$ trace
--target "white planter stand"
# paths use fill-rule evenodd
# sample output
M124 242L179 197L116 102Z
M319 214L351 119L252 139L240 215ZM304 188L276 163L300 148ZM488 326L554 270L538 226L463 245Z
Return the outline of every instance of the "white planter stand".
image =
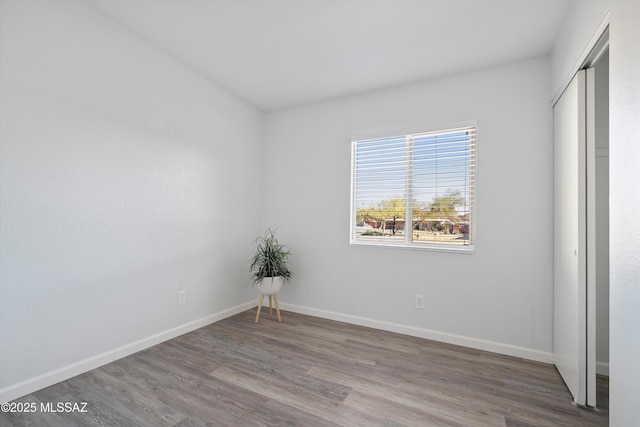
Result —
M278 321L281 323L281 318L277 296L277 292L281 289L283 282L283 278L279 276L275 276L277 277L266 278L257 284L258 289L260 292L260 297L257 312L255 323L258 323L261 310L265 294L269 297L269 305L270 315L274 314L273 313L272 306L272 301L275 301L275 304Z

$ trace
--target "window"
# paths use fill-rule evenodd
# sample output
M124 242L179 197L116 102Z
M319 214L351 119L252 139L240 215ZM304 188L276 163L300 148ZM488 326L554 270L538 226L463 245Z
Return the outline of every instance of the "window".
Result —
M356 244L367 244L472 251L474 242L476 126L433 132L427 132L376 139L358 140L352 142L352 174L351 243Z

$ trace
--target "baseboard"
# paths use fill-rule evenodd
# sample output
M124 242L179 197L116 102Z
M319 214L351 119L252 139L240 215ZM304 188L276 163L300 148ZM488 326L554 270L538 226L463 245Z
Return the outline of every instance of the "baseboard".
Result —
M596 361L596 374L605 376L609 377L609 363L603 362L598 361L597 363Z
M250 301L205 317L187 323L153 335L123 346L89 358L7 387L0 389L0 402L7 402L47 387L109 363L168 340L205 326L257 306L257 301Z
M544 363L553 364L553 353L507 344L458 335L405 325L345 314L280 302L280 308L294 312L357 325L433 340L496 353Z

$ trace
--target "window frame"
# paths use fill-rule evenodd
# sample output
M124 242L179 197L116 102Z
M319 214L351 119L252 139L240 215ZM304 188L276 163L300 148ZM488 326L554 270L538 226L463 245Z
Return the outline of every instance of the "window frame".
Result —
M447 125L430 127L422 127L400 130L352 135L351 142L351 183L350 206L350 245L407 249L470 254L474 254L477 244L477 232L476 228L477 204L478 126L474 120ZM473 128L474 136L471 147L472 153L471 192L469 196L469 245L449 245L441 243L413 243L413 233L404 233L404 238L400 240L373 239L359 240L356 233L357 219L356 194L356 158L357 154L356 147L359 142L365 142L380 139L402 138L413 137L422 134L431 134L446 133ZM412 203L407 203L405 212L411 217L411 221L413 225ZM410 193L411 184L407 183L404 195L405 201ZM413 161L405 167L405 173L410 175L413 165ZM411 154L410 149L407 149L408 159Z

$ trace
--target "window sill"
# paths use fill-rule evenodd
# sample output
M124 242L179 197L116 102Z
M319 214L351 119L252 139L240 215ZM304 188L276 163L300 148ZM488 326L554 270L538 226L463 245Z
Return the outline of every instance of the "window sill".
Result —
M378 247L389 248L396 248L412 250L438 252L466 254L473 254L475 251L475 245L463 246L451 246L439 245L417 244L408 244L404 242L385 242L374 240L369 241L355 240L351 240L350 245L353 246Z

